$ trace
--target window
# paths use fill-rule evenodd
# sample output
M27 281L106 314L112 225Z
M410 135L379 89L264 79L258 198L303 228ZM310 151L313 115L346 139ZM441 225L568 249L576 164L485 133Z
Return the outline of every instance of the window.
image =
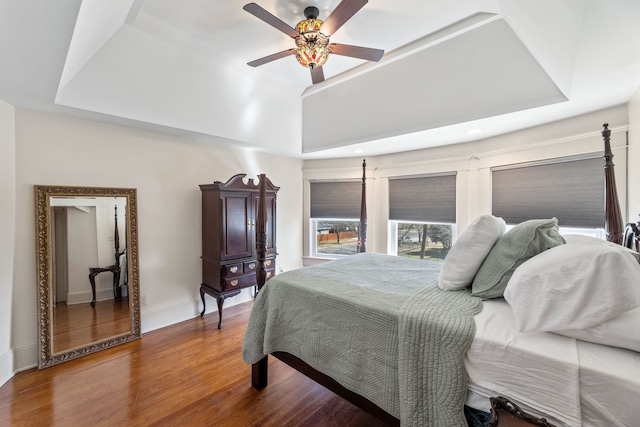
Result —
M557 217L562 232L588 234L597 236L602 234L604 227L604 179L602 158L578 158L574 157L557 159L541 162L513 165L492 169L492 215L503 217L508 224L516 224L529 219Z
M319 220L314 220L316 240L316 255L324 256L341 255L350 255L357 253L357 245L359 233L359 221L339 220Z
M416 223L392 221L391 226L390 235L395 235L395 253L399 256L439 261L443 261L452 245L452 240L454 225L450 224Z
M456 173L390 178L389 183L389 217L390 221L389 234L391 240L389 244L389 252L402 256L443 261L450 248L455 229L456 213Z
M331 257L355 254L357 250L360 222L360 208L362 192L362 181L319 181L310 183L310 213L312 234L316 237L312 241L311 253L315 256Z

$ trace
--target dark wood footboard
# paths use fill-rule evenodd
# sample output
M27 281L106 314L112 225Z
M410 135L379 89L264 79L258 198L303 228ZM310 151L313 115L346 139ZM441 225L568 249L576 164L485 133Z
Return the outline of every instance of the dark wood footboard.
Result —
M274 352L272 355L293 368L334 393L386 423L392 426L400 426L399 420L366 398L346 388L332 378L316 370L300 359L288 353L282 352ZM252 365L252 386L259 390L266 387L268 378L268 356L260 361Z

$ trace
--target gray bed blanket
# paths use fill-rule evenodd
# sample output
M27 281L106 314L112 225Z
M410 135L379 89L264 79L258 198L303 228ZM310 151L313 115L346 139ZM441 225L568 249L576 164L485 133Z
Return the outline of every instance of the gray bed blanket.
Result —
M463 411L467 382L463 358L475 332L474 314L481 310L481 299L470 296L468 291L443 292L436 286L441 263L378 254L362 253L322 264L280 274L271 279L256 298L244 339L243 358L249 364L255 363L271 352L282 351L295 355L317 370L335 379L348 389L364 396L400 420L403 426L466 426Z

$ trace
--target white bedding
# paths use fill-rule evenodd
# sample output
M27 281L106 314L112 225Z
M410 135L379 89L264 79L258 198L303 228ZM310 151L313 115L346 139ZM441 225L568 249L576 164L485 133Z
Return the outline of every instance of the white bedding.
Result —
M519 333L510 307L503 299L484 301L483 311L475 316L476 326L476 335L465 357L465 364L468 374L470 395L467 404L478 409L488 411L488 397L500 395L510 398L525 410L537 416L545 416L551 423L567 426L640 426L640 353L581 341L547 332L537 333ZM484 404L478 404L478 395L485 397Z
M580 360L580 372L582 412L585 426L640 426L640 353L629 350L616 348L582 341L577 341L578 352Z

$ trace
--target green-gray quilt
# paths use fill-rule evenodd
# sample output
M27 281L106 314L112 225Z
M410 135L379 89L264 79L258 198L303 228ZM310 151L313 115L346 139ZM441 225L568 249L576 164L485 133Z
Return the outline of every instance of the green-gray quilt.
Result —
M386 411L400 419L403 426L466 426L463 410L466 395L467 379L462 359L475 334L473 315L481 310L481 299L471 296L469 291L442 291L436 286L441 263L377 254L362 253L323 264L283 273L272 278L260 292L254 304L243 345L243 359L251 365L273 351L284 351L297 356L316 369L330 376L347 388L366 397Z

